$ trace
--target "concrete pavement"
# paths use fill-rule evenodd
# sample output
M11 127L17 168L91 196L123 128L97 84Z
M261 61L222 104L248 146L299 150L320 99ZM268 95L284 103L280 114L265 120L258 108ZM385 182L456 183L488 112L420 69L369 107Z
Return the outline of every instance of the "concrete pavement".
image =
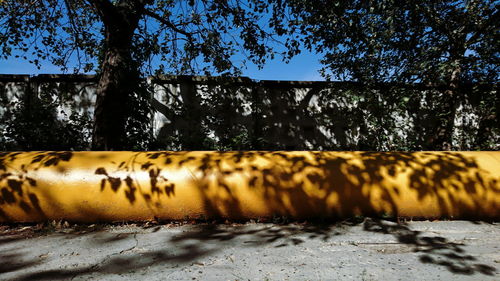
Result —
M332 224L283 224L261 223L229 224L161 224L90 225L14 226L0 226L0 280L500 280L500 223L458 221L418 222L396 223L382 220L366 219L357 223L347 222Z

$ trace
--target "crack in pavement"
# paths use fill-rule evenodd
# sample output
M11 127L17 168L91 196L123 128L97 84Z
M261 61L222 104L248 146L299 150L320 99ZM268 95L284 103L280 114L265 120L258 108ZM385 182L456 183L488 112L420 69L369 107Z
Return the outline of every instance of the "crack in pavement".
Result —
M101 264L102 264L106 262L114 256L120 255L124 253L132 250L138 246L138 240L136 236L137 236L137 233L134 233L133 237L135 241L135 245L129 248L123 250L118 253L114 253L107 256L102 260ZM91 268L93 270L97 268L98 268L99 264L97 264Z
M97 269L103 264L104 264L113 257L116 256L120 255L124 253L132 250L135 249L138 245L137 233L134 233L133 238L135 241L135 245L129 248L123 250L117 253L113 253L106 256L100 263L96 263L96 264L88 268L85 272L86 274L91 273L95 271ZM77 273L71 277L70 281L71 281L78 276L82 275L82 272L79 272ZM116 235L119 236L120 234Z

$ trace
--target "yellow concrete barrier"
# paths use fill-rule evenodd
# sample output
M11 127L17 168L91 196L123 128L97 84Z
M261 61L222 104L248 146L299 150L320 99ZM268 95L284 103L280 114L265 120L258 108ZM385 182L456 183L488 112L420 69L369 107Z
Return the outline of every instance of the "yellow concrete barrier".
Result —
M0 154L0 222L31 222L56 219L85 222L162 219L207 218L249 218L268 217L277 215L300 219L315 218L343 218L358 215L387 215L417 217L439 217L485 219L500 219L500 152L269 152L249 151L245 152L12 152Z

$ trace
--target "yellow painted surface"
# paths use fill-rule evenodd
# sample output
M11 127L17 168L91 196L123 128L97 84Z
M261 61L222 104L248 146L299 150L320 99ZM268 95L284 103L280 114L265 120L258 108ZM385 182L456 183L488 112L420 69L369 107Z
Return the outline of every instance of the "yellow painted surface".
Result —
M237 218L254 218L281 215L296 218L311 218L316 217L339 218L361 215L383 214L416 217L489 218L500 219L500 152L268 152L250 151L245 152L13 152L0 154L0 222L13 221L21 222L60 219L86 222L161 219L208 218L216 217Z

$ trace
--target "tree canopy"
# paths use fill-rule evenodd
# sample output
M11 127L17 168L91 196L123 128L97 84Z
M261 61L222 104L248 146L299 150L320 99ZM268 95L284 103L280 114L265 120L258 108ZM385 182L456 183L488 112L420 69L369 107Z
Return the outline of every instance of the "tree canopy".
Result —
M3 1L0 5L0 20L2 24L0 31L0 44L3 60L13 56L20 56L39 66L45 59L65 70L73 68L74 72L95 70L100 76L98 85L93 134L93 149L123 149L127 147L128 131L146 131L144 127L134 129L126 126L135 122L130 117L132 113L140 112L137 124L146 124L148 112L147 97L143 92L140 79L142 74L174 73L181 74L205 73L210 74L237 74L248 60L261 66L276 53L269 45L276 38L270 31L283 9L282 1L249 0L245 1L205 0L176 1L172 0L139 0L135 1L115 0L25 0L21 1ZM282 34L284 30L277 30L277 34Z
M132 29L132 47L133 59L140 63L141 70L149 74L159 72L181 74L204 73L217 74L225 73L238 74L245 62L249 61L261 65L269 58L274 57L275 53L270 43L276 42L275 34L268 26L281 11L284 4L279 1L263 1L259 0L237 1L207 0L187 1L165 0L120 1L100 0L25 0L21 1L2 1L0 12L2 27L0 31L0 44L3 60L15 55L29 60L39 67L45 59L64 70L78 72L99 71L106 50L106 29L123 28L132 22L132 14L138 18Z
M426 103L432 103L435 109L434 116L429 124L419 124L423 128L428 126L422 149L442 150L451 148L456 112L460 102L479 95L495 95L495 90L490 88L482 93L471 91L465 84L485 83L490 85L498 83L500 70L500 18L498 1L490 0L448 0L403 1L395 0L367 1L356 0L346 1L328 1L290 0L288 2L295 17L291 22L296 32L303 34L302 43L308 48L324 54L322 74L329 79L359 81L367 84L381 82L416 83L432 87L441 87L441 93L428 93ZM493 112L481 126L492 127L496 109L496 121L500 124L500 98L483 98L494 102L484 106L484 110ZM369 104L376 105L378 100L375 94ZM414 104L419 107L423 101Z
M391 0L373 1L327 1L289 0L297 18L295 24L305 37L303 41L306 47L325 54L322 61L325 66L324 73L329 78L344 80L438 83L445 84L449 83L454 73L464 82L498 82L500 41L499 2L494 0L406 1Z
M499 2L492 0L403 1L397 0L365 1L358 0L340 1L318 0L139 0L135 1L115 0L24 0L20 1L1 1L0 6L0 45L2 59L19 56L37 65L49 61L67 71L96 71L99 75L93 126L93 149L106 150L129 149L146 132L150 110L150 96L146 92L142 77L147 74L209 74L238 75L248 61L261 66L278 53L286 60L301 52L304 47L324 55L322 74L329 79L355 81L369 84L380 82L416 83L437 89L416 98L397 98L397 103L403 102L407 108L430 104L427 115L433 115L420 125L425 135L421 149L451 149L456 112L462 100L475 100L488 101L479 107L487 113L478 126L488 131L500 124L500 99L491 88L479 93L464 86L481 84L497 85L499 76ZM388 107L380 103L378 94L373 94L366 102L373 113Z

